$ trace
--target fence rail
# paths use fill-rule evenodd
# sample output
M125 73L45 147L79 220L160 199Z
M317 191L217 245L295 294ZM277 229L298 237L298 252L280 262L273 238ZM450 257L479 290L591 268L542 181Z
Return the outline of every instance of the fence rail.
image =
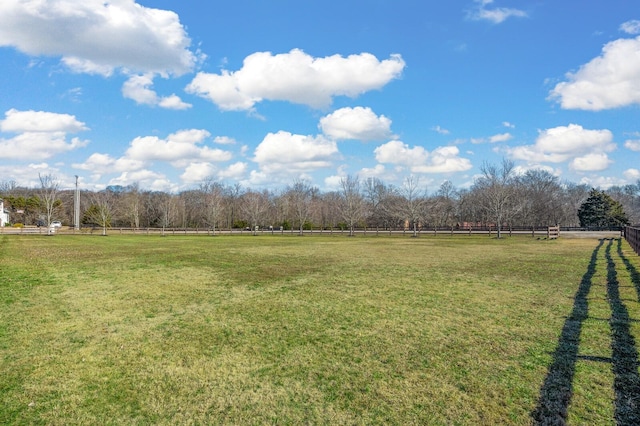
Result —
M640 228L628 226L624 228L624 237L626 240L637 254L640 255Z
M107 229L107 234L111 235L115 234L158 235L164 236L179 235L300 235L300 229L287 229L266 227L255 230L244 228L213 228L132 228L116 227ZM53 232L48 227L25 227L19 228L5 227L0 229L0 234L37 235L49 235L53 234L72 235L102 235L103 229L98 227L84 227L78 230L71 227L56 228ZM417 230L416 236L461 235L478 235L497 236L497 229L493 225L483 227L423 227ZM505 227L501 229L502 236L528 236L534 238L542 238L553 239L561 235L560 228L556 227ZM414 235L414 230L406 228L358 228L353 231L355 235L376 236L405 236L410 237ZM349 235L349 230L341 228L318 228L302 230L302 235Z

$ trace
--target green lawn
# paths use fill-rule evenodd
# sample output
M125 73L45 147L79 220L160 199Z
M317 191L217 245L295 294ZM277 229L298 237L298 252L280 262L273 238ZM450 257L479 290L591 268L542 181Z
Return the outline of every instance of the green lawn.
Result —
M550 241L527 238L450 237L240 236L4 236L0 236L0 424L399 424L526 424L566 420L571 424L638 424L640 409L638 365L640 258L621 240L565 239Z

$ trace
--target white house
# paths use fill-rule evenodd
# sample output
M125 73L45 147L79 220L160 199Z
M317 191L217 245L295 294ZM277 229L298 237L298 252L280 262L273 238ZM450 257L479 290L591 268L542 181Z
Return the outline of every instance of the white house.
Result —
M5 210L3 201L0 197L0 227L4 227L9 221L9 217L8 210Z

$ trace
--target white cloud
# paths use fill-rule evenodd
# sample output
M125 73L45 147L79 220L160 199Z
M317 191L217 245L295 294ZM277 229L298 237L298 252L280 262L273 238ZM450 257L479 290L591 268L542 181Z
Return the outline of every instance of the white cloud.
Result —
M374 151L376 159L379 163L399 165L406 167L413 173L447 173L458 172L468 170L472 167L471 162L465 158L459 157L459 149L454 146L438 147L430 153L421 146L410 147L401 141L395 140L377 147Z
M622 172L625 177L625 178L631 181L633 181L640 180L640 170L632 168Z
M181 75L191 70L201 58L189 50L190 41L175 12L145 7L130 0L113 0L108 2L101 0L41 0L37 1L3 0L0 4L0 46L11 46L29 55L61 56L64 63L75 71L109 75L118 67L136 72Z
M589 176L585 176L581 179L579 183L592 187L597 188L607 189L613 186L617 186L624 185L628 183L623 180L615 177L599 175L593 175Z
M205 162L194 162L189 164L186 168L184 172L180 177L183 182L190 183L201 182L214 174L216 169L211 163Z
M19 111L15 109L11 109L5 112L5 119L0 122L0 130L4 132L11 132L15 133L28 132L65 132L73 133L88 130L84 123L77 120L75 116L71 115L40 111Z
M192 107L192 105L181 100L180 96L173 94L166 97L161 97L157 105L163 108L175 110L183 110L188 109Z
M387 182L391 182L397 180L398 178L393 172L389 170L382 164L378 164L371 168L362 168L358 174L359 177L363 179L372 178L377 178Z
M123 157L121 158L114 158L108 154L94 153L83 163L77 163L72 165L72 167L81 170L89 171L96 175L110 174L116 172L124 172L140 170L144 167L145 163L142 161Z
M518 160L559 163L573 160L572 166L577 170L595 170L591 167L601 167L605 161L606 153L612 151L616 148L611 131L607 130L588 130L579 125L571 124L567 126L561 126L541 131L534 145L522 146L506 149L511 158Z
M383 115L377 116L370 108L358 107L352 108L348 107L339 109L325 117L321 118L319 126L324 134L329 137L338 140L353 140L370 141L387 139L391 137L391 120Z
M200 146L211 134L205 130L192 129L188 130L183 130L170 135L165 139L161 139L155 136L136 137L131 143L125 155L128 158L143 161L150 161L157 160L170 162L177 166L181 165L181 161L208 161L221 162L230 160L232 156L229 152L218 149L213 149L207 146Z
M502 124L503 126L508 128L512 128L512 129L516 127L515 125L507 121L504 121Z
M441 126L438 125L433 127L432 126L432 130L438 133L443 135L447 135L451 132L447 129L441 127Z
M339 157L339 153L336 142L321 136L316 137L292 134L288 132L280 131L276 133L269 133L258 146L255 151L253 160L258 163L262 172L269 173L294 173L307 172L331 166L332 162Z
M241 162L236 162L236 163L229 165L226 169L219 171L218 176L221 179L239 179L243 177L246 173L248 169L247 163Z
M510 140L514 137L509 133L504 133L502 134L498 134L490 137L489 140L490 143L505 142Z
M227 145L233 145L237 143L238 142L234 139L230 137L226 136L217 136L213 139L216 144Z
M173 94L167 97L159 97L155 91L150 88L153 86L153 74L145 74L143 75L136 75L130 76L128 80L123 84L122 91L123 96L133 100L137 103L153 106L158 106L169 109L182 110L190 108L192 105L182 101L177 95Z
M621 107L640 103L640 37L633 39L618 39L605 45L600 56L581 66L577 73L567 73L567 81L557 84L554 89L550 92L549 99L559 102L563 109L576 109L596 111Z
M5 119L0 121L0 132L19 133L15 136L7 139L0 137L0 158L18 160L43 160L65 152L71 151L87 145L89 141L73 138L68 142L66 133L75 133L88 129L83 122L78 121L75 116L41 111L20 111L12 109L5 112Z
M609 158L606 153L590 153L583 156L573 159L570 164L569 167L573 170L581 172L596 171L601 171L607 169L612 162Z
M471 138L470 141L473 144L492 143L505 142L511 140L513 137L509 132L501 134L497 134L487 138L481 137L483 138Z
M274 55L270 52L257 52L245 58L242 69L234 72L223 70L220 74L198 73L191 83L186 87L186 91L210 100L223 110L252 110L255 104L264 100L283 101L307 105L316 108L327 108L335 96L348 96L353 98L365 92L381 88L392 80L399 77L406 64L399 55L392 55L389 59L380 61L373 55L366 53L344 57L337 55L321 58L315 58L298 49L294 49L287 53Z
M548 172L553 175L557 176L561 176L561 170L545 165L537 163L530 163L523 165L518 165L514 167L514 171L516 175L524 175L527 171L532 170L542 170Z
M620 31L624 32L631 35L635 35L640 34L640 20L631 20L624 23L620 26Z
M484 20L489 21L495 24L499 24L512 17L527 17L528 15L525 11L512 8L505 8L501 7L489 9L487 6L493 4L495 0L474 0L476 6L470 10L467 14L468 19L477 20Z
M634 151L640 151L640 140L626 140L624 146L628 149Z

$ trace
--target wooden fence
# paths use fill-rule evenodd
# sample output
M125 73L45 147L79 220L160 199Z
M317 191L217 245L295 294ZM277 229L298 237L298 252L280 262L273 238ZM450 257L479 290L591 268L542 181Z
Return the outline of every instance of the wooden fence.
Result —
M299 229L287 229L263 227L255 230L236 228L231 229L191 228L115 228L107 228L107 235L121 234L152 235L170 236L175 235L280 235L300 235ZM463 236L482 235L493 237L497 236L497 228L492 226L484 227L422 227L417 232L418 236L449 236L459 235ZM502 236L525 236L536 238L556 239L560 234L560 227L505 227L501 229ZM410 237L414 235L413 230L404 228L358 228L354 230L354 234L368 236L403 236ZM48 227L29 227L17 228L5 227L0 229L0 234L37 235L48 235L52 233ZM84 227L79 230L69 227L56 228L54 234L61 235L102 235L102 227ZM323 235L327 236L334 235L349 235L349 229L334 228L324 229L318 229L303 230L303 235Z
M640 255L640 228L628 226L624 228L624 237L626 240L637 254Z

